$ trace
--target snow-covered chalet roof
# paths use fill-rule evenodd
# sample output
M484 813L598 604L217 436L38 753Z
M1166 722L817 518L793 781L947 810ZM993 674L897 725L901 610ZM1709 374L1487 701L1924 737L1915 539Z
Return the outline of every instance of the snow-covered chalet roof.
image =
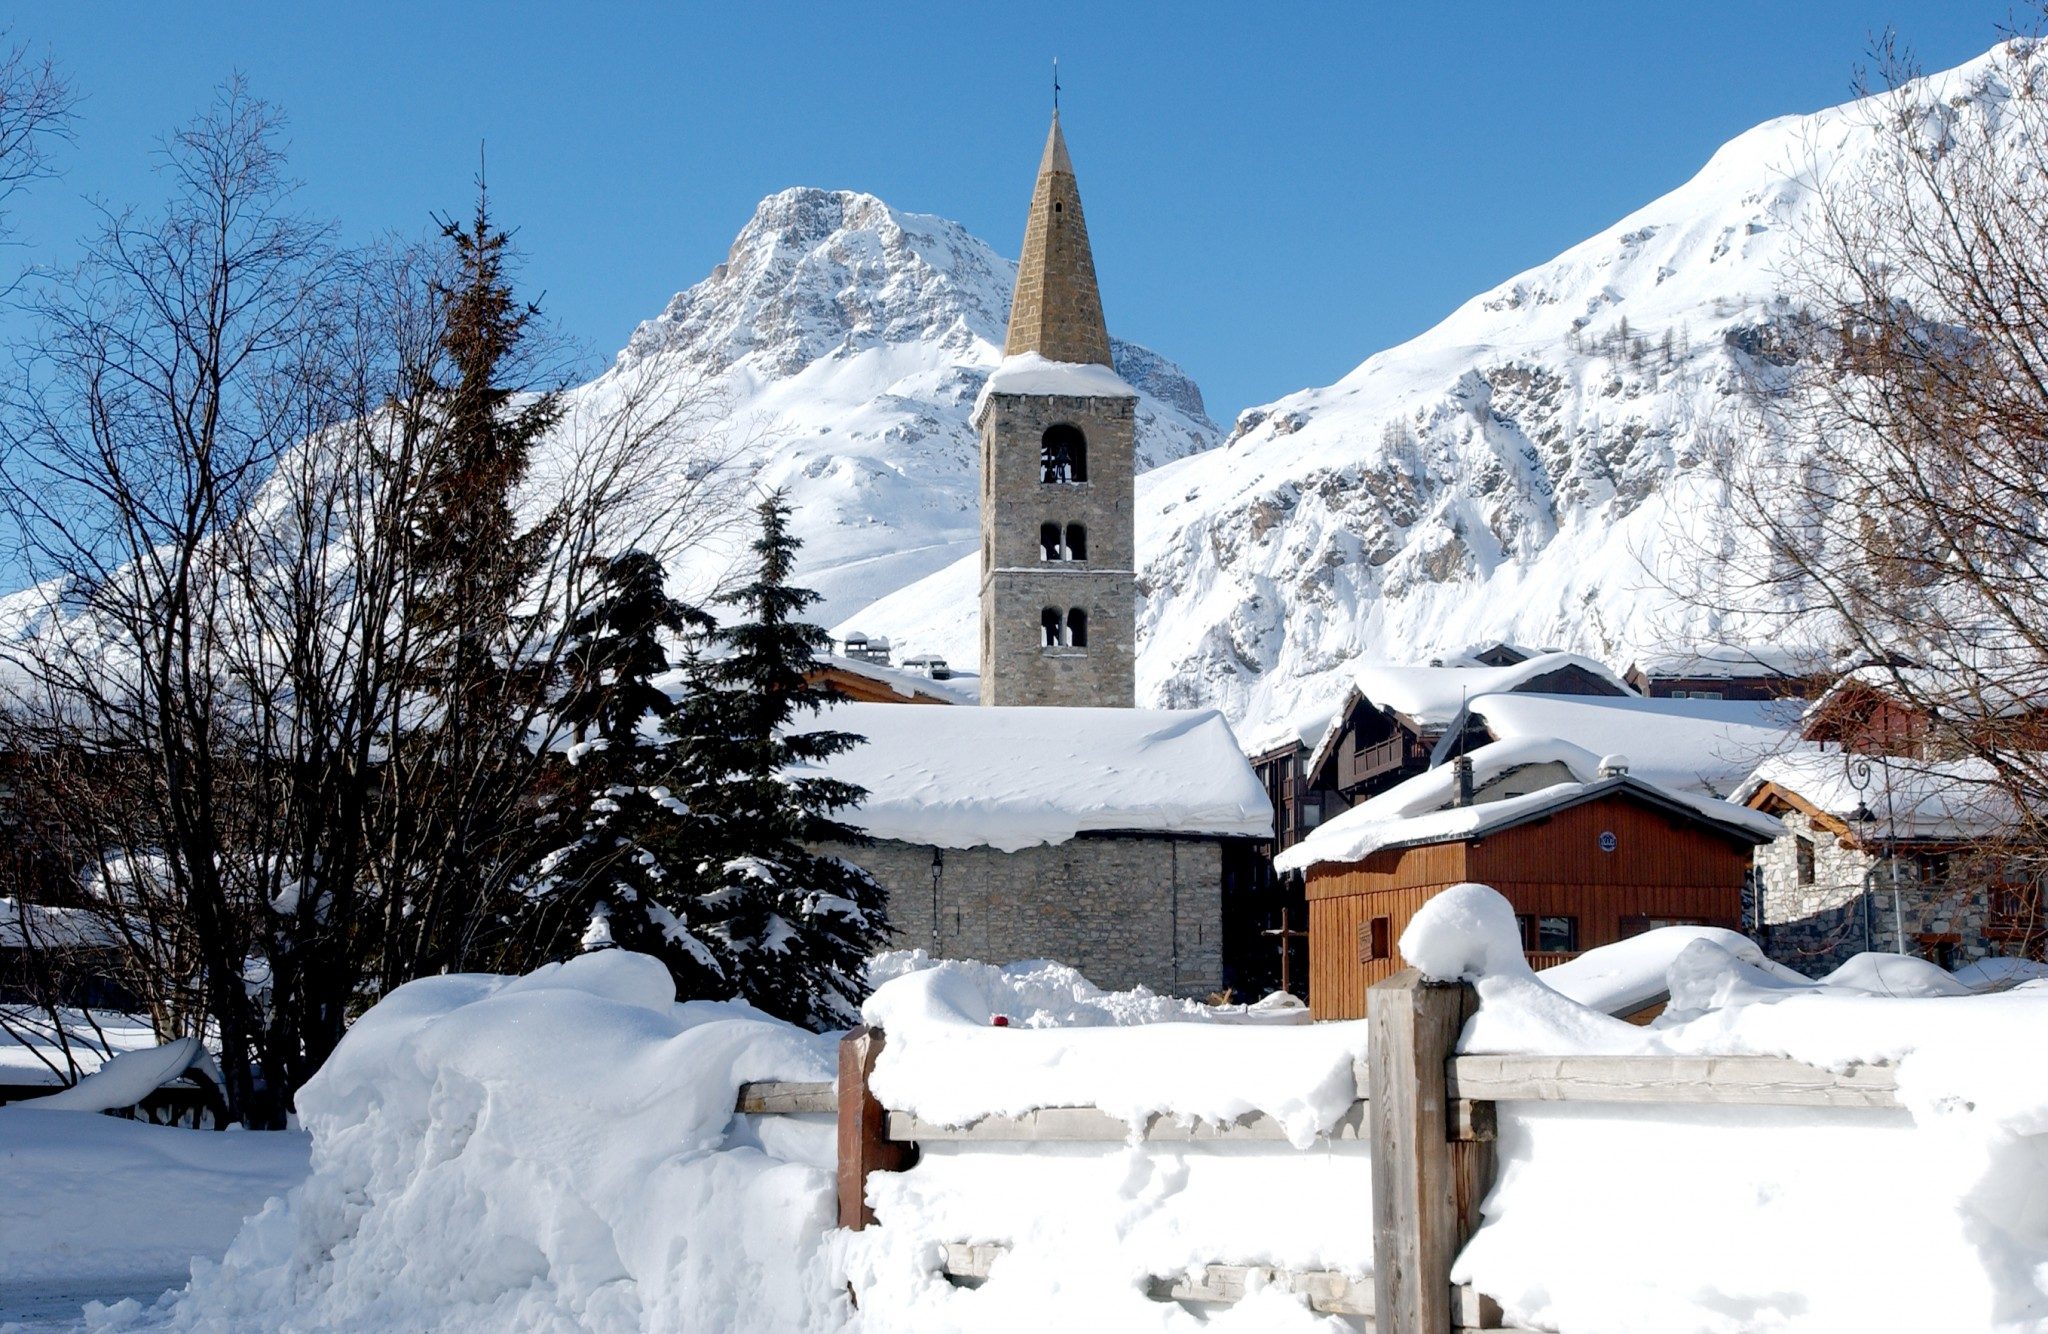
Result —
M1480 695L1518 691L1545 675L1575 666L1611 684L1618 696L1633 696L1635 692L1604 664L1577 654L1551 651L1505 667L1420 665L1371 662L1357 663L1351 670L1352 684L1319 739L1308 767L1311 773L1321 767L1335 745L1355 704L1360 700L1397 713L1425 732L1443 731L1455 721L1468 700Z
M1799 677L1826 660L1824 652L1771 646L1705 645L1690 650L1643 654L1635 659L1631 669L1652 678L1711 679L1764 676Z
M1755 842L1767 842L1784 832L1778 820L1736 804L1669 788L1630 773L1601 777L1602 759L1582 747L1554 738L1523 738L1491 743L1471 751L1475 804L1455 806L1457 777L1452 764L1435 767L1363 802L1326 823L1275 858L1276 870L1300 871L1322 863L1357 862L1380 850L1475 837L1510 827L1619 791L1716 825ZM1519 770L1544 774L1545 785L1531 790L1512 781Z
M2020 716L2042 710L2041 691L2012 689L2012 683L2001 681L1995 668L1965 673L1948 669L1872 664L1858 667L1843 674L1807 708L1806 716L1810 721L1834 709L1843 696L1862 689L1903 700L1902 688L1917 702L1934 701L1947 716L1977 718Z
M1632 775L1669 787L1717 798L1731 793L1764 758L1796 743L1801 707L1797 701L1733 701L1506 693L1474 697L1467 705L1466 716L1481 722L1495 740L1554 737L1565 739L1598 754L1627 754ZM1432 757L1433 766L1447 763L1466 720L1459 718L1446 730Z
M1119 831L1270 838L1273 830L1270 803L1223 716L1214 710L1184 711L1105 708L944 708L848 703L831 707L803 730L832 729L862 735L867 741L819 766L822 773L867 788L869 797L842 818L876 838L957 848L988 846L1004 851L1065 842L1084 832Z
M907 699L922 694L958 704L979 705L979 675L971 672L956 672L944 679L894 666L887 666L838 654L818 658L817 667L822 670L833 670L864 678L886 686Z
M1873 833L1905 839L1948 840L1982 837L2011 827L2014 810L1991 765L1980 759L1935 761L1893 756L1867 756L1808 746L1766 758L1731 796L1732 800L1752 804L1772 785L1851 830L1859 803L1875 816ZM1867 762L1867 773L1854 771Z

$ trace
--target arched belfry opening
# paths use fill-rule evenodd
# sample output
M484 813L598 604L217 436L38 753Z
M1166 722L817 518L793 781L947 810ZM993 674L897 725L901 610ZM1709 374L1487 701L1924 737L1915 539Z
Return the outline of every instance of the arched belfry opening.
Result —
M1077 427L1067 423L1059 423L1047 428L1041 439L1040 464L1041 482L1045 484L1068 484L1085 482L1087 478L1087 444L1085 436Z
M1101 305L1082 202L1064 135L1056 119L1047 136L1021 248L1003 354L973 408L982 457L982 702L989 705L1131 707L1135 704L1136 579L1133 523L1138 393L1118 374Z

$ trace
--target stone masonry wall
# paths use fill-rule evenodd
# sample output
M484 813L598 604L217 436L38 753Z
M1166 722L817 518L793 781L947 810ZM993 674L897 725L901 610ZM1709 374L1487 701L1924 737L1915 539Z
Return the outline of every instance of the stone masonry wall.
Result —
M1221 847L1213 840L1134 835L1083 836L1062 844L1004 853L990 848L944 849L940 880L936 955L1001 963L1044 957L1073 966L1104 988L1125 989L1142 984L1162 993L1201 997L1222 987ZM824 850L860 864L888 888L894 947L933 949L933 847L882 840L862 849L829 844Z
M1788 834L1756 850L1763 923L1759 932L1751 916L1752 931L1770 957L1810 976L1821 976L1861 951L1899 952L1899 932L1903 926L1904 954L1922 955L1921 934L1960 936L1952 949L1952 966L2006 952L2003 943L1987 937L1987 900L1983 888L1967 883L1934 885L1905 880L1896 898L1875 854L1843 844L1836 834L1795 809L1781 815ZM1798 841L1803 838L1812 843L1814 867L1812 884L1798 883Z
M983 441L982 688L984 704L1131 707L1135 702L1134 399L993 393L978 424ZM1074 426L1086 437L1086 482L1049 484L1041 480L1040 447L1045 430L1059 423ZM1044 647L1040 637L1041 612L1047 607L1088 612L1088 643L1085 648ZM1039 533L1043 523L1086 526L1088 558L1078 561L1042 560Z

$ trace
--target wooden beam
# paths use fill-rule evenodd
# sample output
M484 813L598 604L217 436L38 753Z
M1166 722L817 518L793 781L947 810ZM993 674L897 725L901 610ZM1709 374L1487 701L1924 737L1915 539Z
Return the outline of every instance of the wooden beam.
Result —
M1146 1288L1154 1300L1230 1305L1242 1300L1256 1286L1304 1296L1312 1310L1326 1314L1372 1316L1374 1296L1370 1280L1361 1275L1350 1275L1331 1270L1295 1271L1271 1267L1211 1264L1184 1274L1152 1277Z
M1450 1096L1489 1101L1569 1101L1646 1104L1816 1106L1858 1108L1897 1108L1895 1074L1889 1067L1861 1066L1841 1074L1774 1056L1719 1056L1709 1057L1458 1055L1446 1063Z
M876 1220L867 1198L868 1177L874 1172L904 1170L915 1158L914 1146L890 1142L886 1135L886 1112L869 1088L869 1080L883 1045L883 1031L861 1024L840 1040L837 1091L837 1197L839 1226L860 1231Z
M1263 1113L1251 1113L1227 1124L1196 1120L1185 1124L1168 1115L1154 1115L1136 1130L1122 1119L1093 1107L1048 1107L1014 1116L988 1116L958 1127L930 1123L905 1112L891 1111L886 1116L886 1135L892 1142L1006 1142L1143 1143L1288 1142L1279 1121ZM1323 1141L1364 1141L1369 1123L1366 1103L1359 1101L1348 1110Z
M1417 970L1408 967L1370 989L1367 1020L1374 1241L1375 1318L1381 1334L1442 1334L1454 1327L1450 1269L1463 1240L1464 1210L1491 1142L1474 1141L1458 1146L1469 1153L1453 1156L1454 1109L1447 1090L1446 1067L1473 999L1469 986L1428 982Z
M1297 1271L1267 1266L1209 1264L1181 1274L1152 1276L1147 1284L1148 1295L1155 1300L1231 1305L1243 1299L1254 1285L1304 1295L1312 1309L1327 1314L1372 1315L1372 1286L1361 1276L1327 1270ZM945 1243L942 1248L942 1272L953 1279L976 1283L988 1278L993 1264L1011 1249L1003 1243Z
M837 1109L836 1087L832 1082L757 1081L741 1084L736 1099L735 1111L742 1114L781 1115L816 1113L833 1114Z

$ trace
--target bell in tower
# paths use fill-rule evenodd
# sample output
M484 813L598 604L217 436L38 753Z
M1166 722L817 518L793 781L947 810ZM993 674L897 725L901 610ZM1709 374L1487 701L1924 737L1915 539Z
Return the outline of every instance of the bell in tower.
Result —
M983 471L981 579L982 704L1132 707L1134 703L1135 603L1133 517L1135 391L1115 373L1075 175L1056 111L1033 193L1008 326L1005 355L975 407Z

